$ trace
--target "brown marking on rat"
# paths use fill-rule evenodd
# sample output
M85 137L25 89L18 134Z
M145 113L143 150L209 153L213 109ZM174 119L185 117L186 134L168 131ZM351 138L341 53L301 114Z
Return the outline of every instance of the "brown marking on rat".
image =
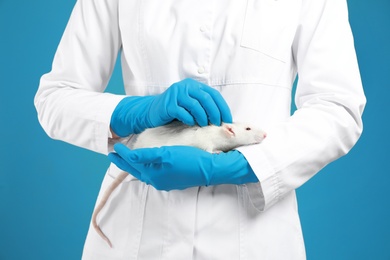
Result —
M266 133L260 129L244 123L236 123L230 124L224 123L220 126L211 125L203 127L197 126L188 126L176 121L168 125L147 129L139 135L131 149L144 148L148 148L165 146L180 145L193 146L212 153L226 152L241 146L256 144L260 143L266 137ZM92 218L92 222L93 226L99 235L112 247L112 244L106 235L101 230L97 223L97 216L104 206L112 193L129 174L123 171L118 175L104 193L98 205L95 209Z

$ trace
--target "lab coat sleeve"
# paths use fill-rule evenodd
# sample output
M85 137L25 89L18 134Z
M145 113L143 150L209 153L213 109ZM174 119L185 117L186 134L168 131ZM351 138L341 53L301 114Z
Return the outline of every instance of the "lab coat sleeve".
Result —
M121 47L121 42L118 23L118 0L78 0L74 8L59 45L54 58L51 71L41 77L40 85L34 100L40 123L49 136L96 152L107 154L109 147L109 124L112 112L123 96L103 93L106 87L113 70L118 53Z
M346 154L357 141L362 131L362 122L361 117L366 102L361 82L354 46L353 38L348 20L348 13L346 1L338 0L303 1L300 22L298 26L292 50L294 59L296 63L299 77L295 99L297 110L288 120L268 129L268 135L263 143L254 147L247 147L240 149L247 159L259 179L259 183L246 185L253 203L257 209L264 210L281 200L286 194L299 187L329 163Z

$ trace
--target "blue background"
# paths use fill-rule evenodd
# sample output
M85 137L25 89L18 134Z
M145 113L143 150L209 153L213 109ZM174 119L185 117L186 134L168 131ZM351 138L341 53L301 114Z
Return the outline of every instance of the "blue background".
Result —
M50 70L53 56L75 1L52 0L0 0L0 186L0 260L38 259L43 260L80 259L84 241L98 190L108 163L107 157L48 138L38 123L33 102L33 98L38 86L40 76ZM368 102L364 115L365 128L363 136L348 155L331 164L298 190L299 203L308 259L390 259L390 221L389 184L390 178L389 135L390 57L390 0L349 0L351 26L354 32L358 57ZM122 83L120 70L116 69L109 86L110 91L120 94Z

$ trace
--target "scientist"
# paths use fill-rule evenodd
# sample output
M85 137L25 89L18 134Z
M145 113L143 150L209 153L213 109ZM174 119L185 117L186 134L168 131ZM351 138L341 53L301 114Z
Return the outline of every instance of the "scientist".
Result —
M99 225L115 246L111 249L91 227L87 236L82 259L104 260L113 259L306 259L304 242L299 219L295 190L307 181L326 165L350 151L362 132L361 118L365 102L345 0L228 0L222 1L78 0L73 11L55 55L51 72L43 75L35 99L40 122L49 136L108 156L112 161L101 187L103 192L122 169L139 172L138 179L130 175L116 191L100 216ZM166 124L175 119L193 125L219 124L232 121L249 122L266 130L268 135L263 143L220 154L206 154L193 147L168 147L146 150L130 150L122 144L132 144L134 135L148 128ZM126 95L116 95L104 92L114 67L119 52ZM298 74L299 78L295 98L297 111L290 116L292 85Z

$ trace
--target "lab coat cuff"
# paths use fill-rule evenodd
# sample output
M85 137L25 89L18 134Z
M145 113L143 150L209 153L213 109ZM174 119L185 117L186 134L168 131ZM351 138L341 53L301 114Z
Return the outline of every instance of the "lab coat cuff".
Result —
M112 149L113 144L111 136L110 127L110 122L112 114L117 105L122 99L126 97L125 95L117 95L105 93L106 97L104 101L99 108L96 114L95 140L96 144L96 151L103 154L108 154Z
M248 183L244 185L245 188L249 196L251 202L254 208L260 211L264 211L273 205L279 200L280 196L280 182L278 176L269 162L266 156L260 147L262 145L250 146L243 147L237 148L245 157L259 180L259 182L255 183Z

